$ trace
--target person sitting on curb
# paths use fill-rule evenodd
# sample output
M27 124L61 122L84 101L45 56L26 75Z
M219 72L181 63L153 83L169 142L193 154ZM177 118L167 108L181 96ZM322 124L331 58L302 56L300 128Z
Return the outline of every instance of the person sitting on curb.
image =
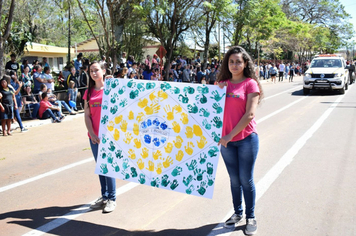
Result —
M51 89L49 87L47 90L47 95L48 93L49 100L52 105L56 105L61 107L62 106L64 107L66 111L68 111L70 115L76 115L77 113L72 110L71 109L66 102L61 100L57 100L57 98L55 94L53 94Z
M40 102L39 117L42 119L46 119L50 117L52 118L52 122L55 123L59 123L65 118L63 114L60 112L60 108L57 106L52 105L48 100L48 97L47 92L43 92L41 96L42 97L42 101Z

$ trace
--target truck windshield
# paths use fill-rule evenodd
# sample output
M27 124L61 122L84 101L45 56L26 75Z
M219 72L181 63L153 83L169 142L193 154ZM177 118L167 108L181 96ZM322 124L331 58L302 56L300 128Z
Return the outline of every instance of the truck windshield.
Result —
M342 67L342 63L340 59L314 59L311 63L311 68L330 68L335 67L333 68Z

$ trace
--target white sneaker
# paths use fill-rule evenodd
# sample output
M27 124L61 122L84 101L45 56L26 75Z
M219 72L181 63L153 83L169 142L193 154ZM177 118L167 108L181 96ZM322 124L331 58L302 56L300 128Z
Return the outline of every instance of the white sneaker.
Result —
M116 206L116 202L112 200L108 200L104 209L103 208L103 213L109 213L115 210Z
M94 202L90 205L91 210L92 209L96 209L103 208L107 202L107 200L105 200L101 197L99 198Z

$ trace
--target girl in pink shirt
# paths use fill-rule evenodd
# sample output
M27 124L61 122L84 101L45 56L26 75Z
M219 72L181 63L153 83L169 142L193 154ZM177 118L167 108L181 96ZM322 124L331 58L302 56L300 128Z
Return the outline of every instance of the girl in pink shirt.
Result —
M89 82L87 91L85 91L84 96L85 105L84 106L85 118L85 122L88 132L92 152L96 161L97 161L98 151L100 140L100 138L98 137L101 114L101 107L103 94L104 84L104 80L105 68L103 63L94 62L90 65L89 72L90 70ZM92 209L96 209L103 208L103 213L107 213L111 212L115 209L116 205L116 180L113 178L99 175L99 177L101 188L101 196L90 206Z
M225 223L225 227L233 227L242 220L243 216L242 199L243 194L245 202L246 227L245 231L248 236L257 232L257 224L254 213L255 207L255 186L253 178L254 165L256 160L259 147L259 142L256 127L256 123L254 118L256 109L262 97L263 93L259 82L254 71L254 65L252 60L246 51L242 47L236 46L230 49L226 54L223 60L217 80L220 87L227 86L223 125L222 137L219 142L221 145L221 153L230 177L231 188L234 208L235 212Z

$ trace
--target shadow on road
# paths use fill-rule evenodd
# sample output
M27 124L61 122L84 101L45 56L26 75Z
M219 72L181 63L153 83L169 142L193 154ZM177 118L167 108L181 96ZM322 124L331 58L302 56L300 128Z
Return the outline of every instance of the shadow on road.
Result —
M88 222L72 220L46 233L53 235L80 236L96 235L101 236L105 235L116 236L135 236L146 235L165 236L206 235L210 233L218 223L207 224L196 228L182 229L167 229L159 231L146 230L127 230L120 227L120 221L116 222L118 227L106 226ZM50 207L38 209L29 209L9 212L0 214L0 221L8 218L12 218L23 219L21 220L14 220L6 222L9 224L17 224L29 228L30 230L35 229L54 220L57 216L62 216L84 205L72 205L74 206L62 207ZM231 231L223 228L214 230L215 235L223 234L228 232L232 232L232 230ZM238 226L234 231L243 231L246 226ZM141 227L139 222L137 222L137 228ZM147 217L149 218L149 213L147 213ZM142 222L143 226L146 222Z
M309 96L335 96L340 95L337 91L325 90L312 90L311 92L310 90ZM303 89L299 89L301 90L294 91L294 92L290 94L293 96L307 96L303 94Z

